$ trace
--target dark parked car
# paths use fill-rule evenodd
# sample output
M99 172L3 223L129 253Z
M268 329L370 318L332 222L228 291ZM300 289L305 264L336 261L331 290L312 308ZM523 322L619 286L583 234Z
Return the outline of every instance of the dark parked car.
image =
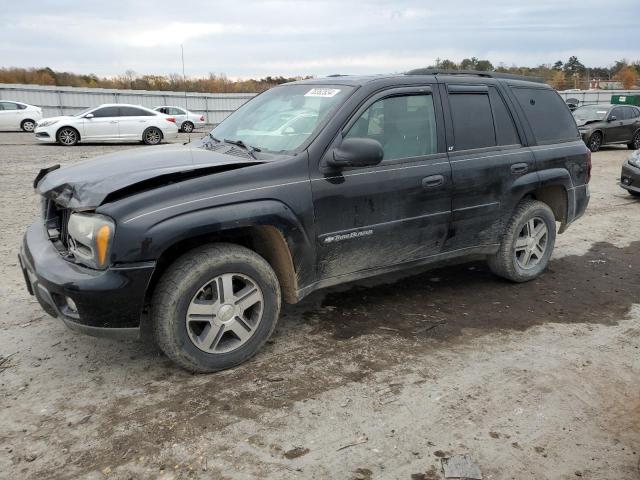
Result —
M188 370L204 372L233 367L254 355L275 329L282 300L293 304L319 288L402 269L465 256L485 256L493 273L517 283L532 280L546 268L555 244L557 221L560 233L585 212L589 198L590 153L581 140L571 113L557 93L546 85L504 75L477 72L458 74L419 69L402 75L360 77L340 76L295 82L275 87L247 102L199 142L116 153L64 168L42 170L34 182L42 198L42 218L28 228L19 257L28 287L48 313L63 320L69 327L91 334L137 335L143 312L148 312L155 340L168 356Z
M626 144L629 149L640 149L640 108L635 106L605 105L598 104L579 107L574 110L573 114L584 142L592 152L598 151L603 144Z
M622 167L621 173L620 186L629 192L632 196L640 197L640 150L636 150L624 163Z

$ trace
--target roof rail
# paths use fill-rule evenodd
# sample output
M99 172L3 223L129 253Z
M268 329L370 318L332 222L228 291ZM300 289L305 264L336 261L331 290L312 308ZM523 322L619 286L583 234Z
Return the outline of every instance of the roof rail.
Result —
M459 70L452 70L432 68L422 68L411 70L405 73L407 75L454 75L477 76L489 78L493 78L528 81L540 83L544 83L544 79L542 77L521 75L491 71Z

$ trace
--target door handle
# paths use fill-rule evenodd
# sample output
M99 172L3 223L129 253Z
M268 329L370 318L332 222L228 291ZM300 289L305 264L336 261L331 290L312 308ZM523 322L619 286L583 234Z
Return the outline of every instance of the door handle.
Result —
M527 172L529 167L528 168L528 164L524 163L516 163L511 166L511 173L516 174L522 174Z
M445 179L443 175L434 175L423 178L422 183L422 187L426 189L427 188L436 188L441 186L445 183Z

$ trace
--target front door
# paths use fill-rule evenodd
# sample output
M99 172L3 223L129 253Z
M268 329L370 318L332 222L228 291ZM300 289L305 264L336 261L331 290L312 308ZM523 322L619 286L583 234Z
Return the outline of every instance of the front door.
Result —
M87 141L94 140L114 139L118 137L119 106L109 106L96 109L89 113L93 114L93 117L83 119L83 132L81 132L82 139Z
M444 133L439 96L428 86L386 90L373 96L350 119L325 155L332 155L332 151L345 137L363 137L378 140L384 148L384 159L376 166L335 170L320 170L311 176L316 225L318 265L318 278L323 279L418 260L440 252L448 231L451 207L451 173L444 146Z

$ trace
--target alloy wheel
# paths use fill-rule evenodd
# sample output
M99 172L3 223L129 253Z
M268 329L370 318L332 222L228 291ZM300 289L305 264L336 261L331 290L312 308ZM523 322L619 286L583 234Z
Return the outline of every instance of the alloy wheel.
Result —
M148 144L155 144L159 143L161 139L161 135L159 131L156 129L150 129L150 130L146 132L145 138Z
M634 136L632 141L634 149L638 150L639 148L640 150L640 132L637 132Z
M188 122L183 125L183 130L185 133L189 133L193 131L194 128L192 124Z
M596 134L592 135L589 145L590 150L594 152L599 150L602 141L600 135L596 133Z
M62 129L58 135L58 139L62 144L67 145L74 145L77 141L77 135L76 131L70 128Z
M262 291L255 280L246 275L237 273L227 273L215 277L200 288L191 300L186 315L186 326L189 337L193 344L202 351L209 353L226 353L236 350L247 342L253 335L262 319L264 307L264 299Z
M530 219L523 225L515 242L514 249L514 254L515 260L518 266L524 269L530 269L535 267L541 261L545 254L548 242L548 229L546 224L542 218L535 217Z
M33 132L35 128L35 123L32 121L24 121L22 125L22 128L27 132Z

